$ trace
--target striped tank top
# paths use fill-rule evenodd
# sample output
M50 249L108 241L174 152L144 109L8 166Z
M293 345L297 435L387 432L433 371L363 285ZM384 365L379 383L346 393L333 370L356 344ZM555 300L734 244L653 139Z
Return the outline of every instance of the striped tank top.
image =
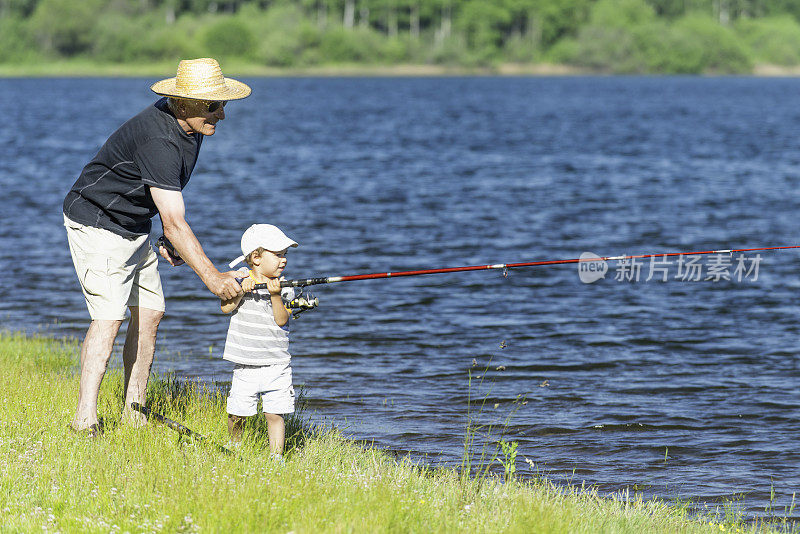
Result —
M223 359L240 364L257 366L279 364L286 364L290 362L288 331L288 324L283 328L278 326L274 318L270 294L266 289L245 293L237 308L232 312L223 355ZM289 300L294 297L294 289L285 287L282 291L282 298Z

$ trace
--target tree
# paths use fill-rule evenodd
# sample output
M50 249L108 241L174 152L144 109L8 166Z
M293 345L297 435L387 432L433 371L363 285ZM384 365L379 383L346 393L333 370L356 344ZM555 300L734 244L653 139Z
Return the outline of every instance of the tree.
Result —
M555 2L548 0L532 0L529 5L527 32L531 33L537 32L541 48L548 48L564 37L576 35L579 29L588 19L591 5L590 0L563 0Z
M797 20L800 22L800 3L796 0L763 0L763 5L764 15L771 15L790 14Z
M591 24L599 27L614 28L630 28L635 26L652 22L657 18L652 7L645 3L644 0L600 0L592 7L590 20Z
M434 4L434 9L438 9L440 13L440 22L439 27L435 32L434 42L437 47L441 46L444 41L449 38L452 30L452 17L454 0L433 0Z
M470 0L461 8L458 18L458 25L465 32L469 47L483 55L494 53L502 44L502 40L504 35L502 30L511 23L511 13L503 6L479 0Z
M686 2L683 0L647 0L648 3L659 17L664 17L673 19L684 15L686 11Z
M246 57L251 55L255 48L255 38L249 28L237 17L226 16L217 21L212 25L206 28L203 36L206 47L213 56L233 56Z
M75 2L71 0L42 0L38 5L31 19L31 24L38 41L43 50L65 56L70 56L86 52L92 45L92 28L96 21L101 7L101 0L84 0L80 2Z
M343 25L347 30L354 28L355 8L355 0L345 0L345 4L343 16Z
M14 16L24 18L30 17L36 8L39 0L0 0L0 18L4 18Z

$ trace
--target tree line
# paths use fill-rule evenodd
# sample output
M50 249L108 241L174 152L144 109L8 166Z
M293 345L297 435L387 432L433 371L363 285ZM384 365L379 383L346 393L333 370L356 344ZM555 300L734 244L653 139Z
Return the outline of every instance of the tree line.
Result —
M140 63L206 55L278 67L298 67L334 63L392 64L407 63L488 66L503 62L564 64L599 72L640 73L745 73L759 62L787 66L800 65L800 2L794 0L83 0L0 0L0 63L21 63L77 57L107 63Z

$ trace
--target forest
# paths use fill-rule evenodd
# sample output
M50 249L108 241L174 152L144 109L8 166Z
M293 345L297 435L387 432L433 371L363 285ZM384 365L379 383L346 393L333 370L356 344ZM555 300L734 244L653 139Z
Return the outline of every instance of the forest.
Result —
M758 65L800 66L800 0L221 0L0 0L0 65L21 65L77 59L99 64L143 64L210 55L224 61L288 69L327 65L436 65L486 69L502 64L563 64L583 72L631 74L748 74Z

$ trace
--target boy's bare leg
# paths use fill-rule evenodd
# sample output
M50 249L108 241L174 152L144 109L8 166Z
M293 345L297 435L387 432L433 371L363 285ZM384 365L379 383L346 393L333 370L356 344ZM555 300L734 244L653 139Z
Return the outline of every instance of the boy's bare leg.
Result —
M283 453L285 437L285 427L284 420L282 415L265 413L268 425L268 432L270 448L272 454L282 455Z
M122 321L118 320L93 320L87 332L81 350L81 373L78 404L75 416L71 424L72 428L76 430L85 429L98 422L97 411L97 405L100 386L105 373L107 364L110 358L114 341Z
M229 434L231 441L236 442L240 442L242 438L242 431L244 423L246 419L245 417L228 414L228 426Z
M146 308L130 306L131 317L123 350L123 360L125 372L125 404L122 415L123 422L139 426L146 424L147 420L144 415L130 408L130 404L134 401L144 406L146 389L153 361L157 331L163 312Z

